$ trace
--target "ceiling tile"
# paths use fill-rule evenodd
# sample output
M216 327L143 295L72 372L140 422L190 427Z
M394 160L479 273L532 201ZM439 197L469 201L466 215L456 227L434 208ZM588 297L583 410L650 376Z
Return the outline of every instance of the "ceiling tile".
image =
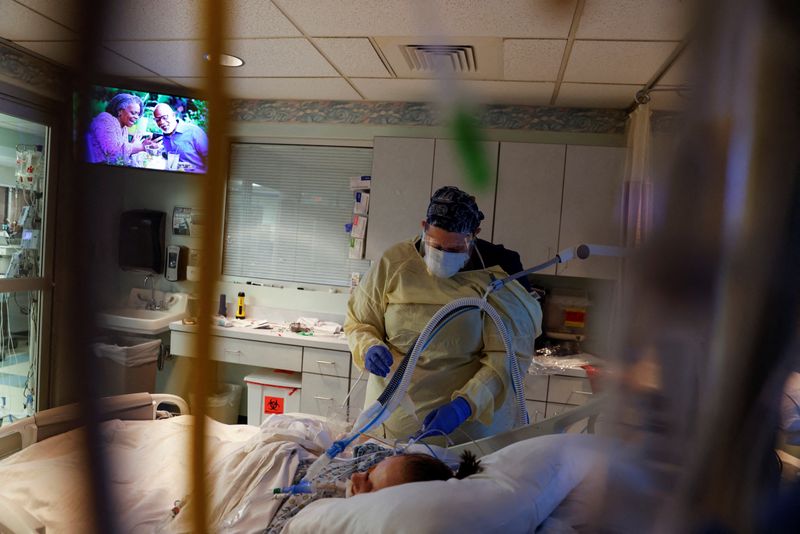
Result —
M314 0L274 0L309 35L322 37L349 36L443 36L567 38L577 0L544 1L516 0L490 1L476 0L396 0L389 2L381 2L373 0L352 0L335 2Z
M23 4L43 15L74 30L78 30L79 22L77 12L79 5L78 0L61 0L57 1L49 0L18 0L18 2Z
M345 76L352 77L391 77L389 73L369 40L365 38L316 38L315 42L322 51Z
M225 5L231 17L231 38L254 38L302 36L301 32L268 0L226 0Z
M566 40L532 40L508 39L503 42L504 79L510 80L552 81L556 80L566 44Z
M336 72L318 51L305 39L274 39L256 40L245 39L225 41L225 52L242 58L246 63L241 67L226 70L226 75L231 76L255 77L262 76L287 77L310 77L339 76ZM204 53L202 41L123 41L105 43L108 47L153 71L165 77L197 77L204 74L204 65L201 59Z
M10 41L62 40L70 40L77 39L77 34L61 25L11 0L0 0L0 37Z
M576 35L577 39L646 40L682 40L690 30L691 14L696 0L586 0Z
M201 41L118 41L118 42L105 42L106 47L158 74L169 77L176 76L196 76L202 73L204 67L202 56L204 52Z
M640 85L594 84L572 83L562 83L555 105L562 107L577 107L610 108L625 109L634 102L636 92L642 88Z
M664 42L617 41L576 41L573 46L564 75L564 81L621 84L646 84L658 70L675 47L676 43Z
M74 68L78 66L79 47L80 43L76 41L37 41L35 42L22 42L18 44L59 64ZM123 76L152 76L153 73L111 51L102 49L99 58L100 63L99 69L102 73Z
M305 100L362 100L357 92L342 78L228 78L227 83L227 88L232 98L252 99L282 99ZM201 78L177 78L173 80L183 85L198 90L202 90L205 80Z
M338 77L339 75L326 59L315 49L306 38L298 39L238 40L226 41L225 47L226 51L243 59L245 63L243 67L228 70L227 74L231 76L256 77L268 76L273 77L324 77L329 76Z
M204 33L202 12L198 6L203 4L194 0L138 0L134 2L127 0L113 0L109 3L108 12L113 14L103 38L107 40L175 40L203 39ZM226 0L225 7L229 18L230 36L238 38L290 37L302 35L269 0Z
M551 82L514 82L492 81L464 81L468 93L473 95L479 101L484 103L501 104L548 105L554 89L555 84Z
M373 79L353 78L351 80L362 94L366 100L377 101L401 101L424 102L437 100L442 90L438 81L430 79Z

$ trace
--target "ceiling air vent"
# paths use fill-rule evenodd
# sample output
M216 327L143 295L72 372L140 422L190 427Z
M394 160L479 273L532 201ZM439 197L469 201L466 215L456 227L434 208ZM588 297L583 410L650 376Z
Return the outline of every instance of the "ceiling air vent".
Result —
M404 79L414 78L425 79L434 79L440 76L452 76L459 79L490 80L502 79L503 70L502 47L502 39L481 37L458 36L447 42L442 42L440 38L415 36L386 37L374 37L375 43L394 77Z
M473 73L477 71L477 63L474 48L470 45L424 45L412 44L399 47L410 70L424 72Z

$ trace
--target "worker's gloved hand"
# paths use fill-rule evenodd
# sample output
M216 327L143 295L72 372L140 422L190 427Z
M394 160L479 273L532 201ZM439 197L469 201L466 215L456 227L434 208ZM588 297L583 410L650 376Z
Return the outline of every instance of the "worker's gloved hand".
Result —
M391 353L387 347L383 345L375 345L367 350L365 358L365 368L371 373L382 377L386 377L390 370L393 360Z
M434 410L427 415L423 422L423 433L431 431L440 431L445 434L449 434L464 422L472 413L469 403L462 397L457 397L456 399Z

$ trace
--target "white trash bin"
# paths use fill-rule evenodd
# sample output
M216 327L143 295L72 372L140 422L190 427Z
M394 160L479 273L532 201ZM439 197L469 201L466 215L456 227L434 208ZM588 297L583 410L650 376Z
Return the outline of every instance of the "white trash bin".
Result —
M215 393L208 396L206 403L206 415L222 423L229 424L238 424L239 410L243 386L239 384L221 383L217 383ZM195 396L190 394L190 403L194 413L195 400Z
M266 371L261 373L248 375L244 379L248 389L247 398L247 413L248 425L260 426L265 416L271 414L280 414L300 411L300 399L301 381L300 374L287 371Z
M156 380L157 362L162 349L162 341L157 339L129 336L115 336L101 339L92 344L92 350L97 359L99 383L98 388L100 395L105 396L143 392L154 393Z

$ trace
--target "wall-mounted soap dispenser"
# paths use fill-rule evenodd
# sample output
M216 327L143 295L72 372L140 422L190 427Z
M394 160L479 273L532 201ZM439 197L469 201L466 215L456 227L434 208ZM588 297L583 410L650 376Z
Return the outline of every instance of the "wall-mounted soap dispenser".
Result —
M165 230L166 213L160 211L140 209L123 212L120 218L119 249L119 266L126 270L135 270L156 273L163 273L164 267Z
M165 279L169 281L178 281L186 279L186 271L188 251L187 247L176 245L171 245L167 247L165 275Z

